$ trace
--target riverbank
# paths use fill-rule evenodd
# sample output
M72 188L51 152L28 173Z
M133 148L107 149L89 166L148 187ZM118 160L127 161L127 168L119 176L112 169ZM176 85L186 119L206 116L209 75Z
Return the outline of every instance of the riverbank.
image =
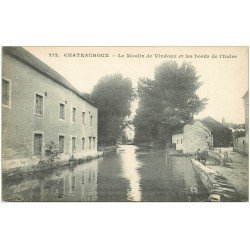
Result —
M103 154L116 151L116 150L118 147L118 145L113 145L115 146L102 146L98 147L98 151L103 152Z
M103 151L97 151L95 152L89 153L85 155L80 154L76 154L71 156L66 156L60 157L59 155L59 158L53 161L48 157L45 157L34 164L19 165L15 164L15 165L8 164L8 161L4 162L2 170L2 175L4 178L9 177L16 176L22 178L22 177L32 175L38 172L39 172L56 169L64 168L69 166L71 167L80 164L88 162L92 160L103 156Z
M228 157L232 160L223 166L217 165L208 165L210 168L216 171L221 175L227 179L236 189L239 194L240 198L241 196L242 201L248 201L249 199L248 195L249 193L249 184L248 186L249 179L248 158L248 157L242 154L236 152L230 151L229 150L228 155Z
M193 159L191 159L191 161L196 172L200 178L204 186L207 190L209 194L208 201L242 201L242 199L235 187L225 177L215 170L208 166L202 164L198 161Z
M99 201L103 202L107 201L118 202L127 201L158 202L169 201L173 202L196 201L203 201L207 199L207 192L198 178L188 157L166 157L164 150L150 150L132 145L119 145L114 152L108 153L99 159L95 159L85 163L71 166L62 167L58 169L48 169L44 171L29 173L29 175L19 175L3 178L3 196L5 201ZM107 149L114 149L114 147Z

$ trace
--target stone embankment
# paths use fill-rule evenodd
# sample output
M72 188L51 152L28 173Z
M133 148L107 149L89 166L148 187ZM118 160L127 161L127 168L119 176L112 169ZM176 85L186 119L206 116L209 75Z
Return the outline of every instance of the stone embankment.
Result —
M233 185L224 177L216 171L207 166L206 166L202 164L198 161L193 159L191 159L191 161L196 172L197 173L206 189L208 190L209 196L208 200L211 201L239 201L239 197L238 193Z
M75 165L84 163L103 156L103 152L102 151L98 151L94 153L84 156L83 156L79 154L75 154L74 156L61 158L53 162L48 159L40 160L37 164L17 165L11 166L5 163L5 165L2 169L3 178L4 177L9 177L13 176L22 177L28 175L32 175L38 172L55 169L63 168L69 166L73 166Z

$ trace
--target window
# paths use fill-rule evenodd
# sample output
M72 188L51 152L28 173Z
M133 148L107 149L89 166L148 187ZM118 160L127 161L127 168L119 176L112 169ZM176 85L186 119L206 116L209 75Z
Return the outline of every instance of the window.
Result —
M97 138L93 137L93 149L95 149L96 145L96 139Z
M183 141L181 138L181 143L182 145L182 141Z
M41 134L36 133L35 135L34 133L34 155L37 156L41 156L42 154L42 149L43 135Z
M89 137L89 150L91 150L92 144L92 139L93 138Z
M85 148L85 138L82 138L82 150L86 149Z
M43 96L38 94L36 94L35 99L35 114L41 116L43 116Z
M72 137L72 152L76 152L76 137Z
M76 108L73 108L72 113L72 121L75 122L76 122Z
M82 112L82 122L85 126L85 112Z
M61 135L59 137L59 153L64 153L64 151L65 137Z
M4 79L2 79L2 103L4 106L8 106L9 108L10 104L10 81L8 81Z
M66 120L65 119L65 105L61 103L60 104L60 119Z
M90 116L90 125L92 128L93 120L93 116Z

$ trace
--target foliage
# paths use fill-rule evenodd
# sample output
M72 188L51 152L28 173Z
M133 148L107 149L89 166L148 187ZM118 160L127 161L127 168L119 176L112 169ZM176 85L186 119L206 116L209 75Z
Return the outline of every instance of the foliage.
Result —
M233 137L237 138L240 137L246 136L246 131L234 131L233 133Z
M233 133L233 137L235 138L239 137L246 136L246 129L245 124L241 124L229 123L225 123L225 126L231 129Z
M56 164L58 164L59 160L60 160L60 156L58 148L54 142L53 139L47 146L46 144L45 154L46 158L44 162L44 164L52 166Z
M227 127L236 131L244 131L245 129L245 124L240 124L230 123L226 123L225 126L227 126Z
M166 140L171 143L171 132L177 127L192 120L194 115L197 114L205 108L208 99L200 99L196 93L201 85L195 68L192 64L184 62L179 66L175 61L167 61L159 65L155 70L155 79L139 78L138 89L139 105L134 122L135 128L135 142L149 142L156 141L165 146Z
M135 96L134 93L131 80L128 78L124 78L121 74L117 73L118 74L109 75L102 77L94 88L91 96L93 101L97 105L98 109L98 129L99 145L114 145L121 134L127 117L131 114L130 108L131 106L131 102Z
M10 194L6 195L8 194L3 194L3 201L10 202L23 202L27 201L22 195L18 194Z

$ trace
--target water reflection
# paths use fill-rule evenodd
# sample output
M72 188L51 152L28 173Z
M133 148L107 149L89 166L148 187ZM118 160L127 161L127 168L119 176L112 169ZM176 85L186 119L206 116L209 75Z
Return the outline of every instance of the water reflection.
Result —
M23 201L97 201L97 186L98 164L98 160L89 163L80 165L74 168L64 169L60 170L43 172L36 174L36 176L30 176L24 180L15 178L16 179L5 180L4 188L3 193L6 198L14 201L15 197L23 197Z
M132 201L141 201L141 191L140 184L141 178L139 172L139 170L141 166L139 162L136 157L136 153L137 147L133 146L121 146L120 150L123 152L121 152L122 168L123 176L127 179L129 186L128 185L127 196L127 200Z
M81 195L81 201L96 201L98 197L97 194L97 178L98 168L97 164L93 165L89 165L85 168L82 170L81 177L82 184Z
M169 163L171 171L171 178L173 182L174 187L173 195L175 200L186 201L192 201L197 198L199 194L198 190L200 189L202 193L206 191L202 188L201 183L197 182L199 181L193 169L189 159L185 157L168 157L169 159Z
M190 162L189 158L183 157L167 157L166 153L162 150L149 150L144 148L140 148L132 146L121 146L116 152L105 155L104 158L97 159L90 162L70 168L70 167L59 170L53 170L41 172L25 178L3 178L3 194L4 200L43 201L194 201L203 200L207 195L204 188L197 177Z

